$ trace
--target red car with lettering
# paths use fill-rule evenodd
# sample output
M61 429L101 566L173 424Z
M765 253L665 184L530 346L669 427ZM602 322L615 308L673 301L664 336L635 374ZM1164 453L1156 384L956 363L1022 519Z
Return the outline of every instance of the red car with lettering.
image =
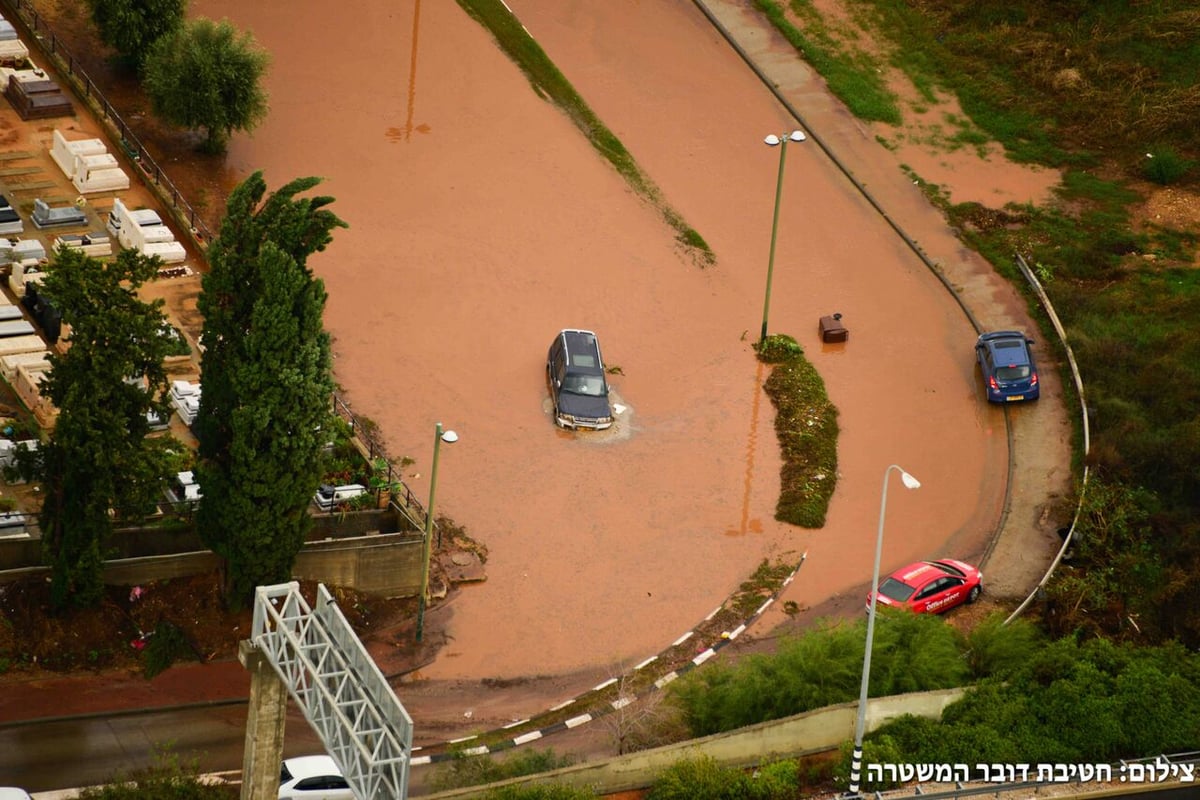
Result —
M915 562L896 571L881 582L878 588L877 604L907 609L917 613L941 613L961 604L974 602L981 594L983 575L977 568L964 562L951 559ZM866 604L869 611L873 593L868 593Z

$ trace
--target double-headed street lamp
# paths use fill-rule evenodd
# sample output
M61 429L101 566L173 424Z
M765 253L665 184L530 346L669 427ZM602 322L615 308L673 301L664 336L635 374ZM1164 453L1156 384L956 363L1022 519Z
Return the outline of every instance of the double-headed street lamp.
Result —
M458 435L453 431L443 431L442 423L438 422L436 428L432 463L431 468L429 498L427 507L423 542L422 563L422 573L415 638L417 642L422 642L424 617L429 587L431 548L434 520L434 506L438 466L441 442L452 443L458 441Z
M789 141L802 142L807 138L801 130L794 130L779 136L769 134L764 140L769 147L780 146L780 157L774 208L766 285L761 332L760 343L767 337L768 317L777 231L787 145Z
M849 789L849 794L858 795L860 786L864 733L874 626L876 616L879 576L889 476L893 470L899 472L904 486L910 490L919 488L921 484L917 479L897 465L893 464L886 469L884 474L872 581L870 585L870 598L862 679L856 722Z

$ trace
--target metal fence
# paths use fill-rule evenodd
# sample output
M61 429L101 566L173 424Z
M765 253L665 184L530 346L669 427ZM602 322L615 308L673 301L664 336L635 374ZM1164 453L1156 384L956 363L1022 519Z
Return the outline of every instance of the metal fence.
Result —
M387 482L390 488L389 507L394 508L418 530L423 530L426 524L426 511L409 486L402 480L400 471L387 457L383 444L378 438L376 425L356 415L339 395L333 394L333 412L349 425L351 436L360 442L369 462L373 462L377 459L383 459L387 466ZM440 544L440 531L438 540Z
M56 69L69 83L79 97L99 115L101 121L110 128L128 157L144 174L162 198L188 226L197 246L212 239L212 233L196 210L182 195L93 81L83 70L29 0L0 0L0 4L14 12L16 17L27 27L33 41L51 61ZM12 21L12 15L5 16Z

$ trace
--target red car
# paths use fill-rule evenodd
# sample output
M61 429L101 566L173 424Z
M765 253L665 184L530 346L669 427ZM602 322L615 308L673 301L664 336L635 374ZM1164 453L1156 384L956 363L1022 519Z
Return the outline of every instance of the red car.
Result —
M951 559L916 562L894 572L879 584L877 604L907 609L917 613L940 613L961 604L974 602L981 593L983 576L977 568L963 562ZM866 601L869 611L871 600L871 592Z

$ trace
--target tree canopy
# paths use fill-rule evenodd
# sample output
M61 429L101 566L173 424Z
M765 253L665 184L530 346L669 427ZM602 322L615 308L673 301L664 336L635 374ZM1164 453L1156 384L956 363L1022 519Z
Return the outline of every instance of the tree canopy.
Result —
M332 230L346 224L326 208L333 198L296 196L319 184L317 177L294 180L264 200L267 187L260 171L247 178L230 196L221 231L209 250L210 272L204 277L199 309L204 316L201 401L196 423L198 450L197 477L203 491L196 522L203 541L224 560L226 600L235 607L249 599L255 586L290 581L292 565L311 523L307 508L320 480L322 450L330 431L332 392L330 338L323 328L324 284L305 266L309 255L323 249L332 239Z
M214 22L207 19L195 19L154 42L145 59L143 71L143 86L155 114L170 124L205 131L207 137L201 149L211 152L224 152L233 130L250 131L264 119L268 110L267 95L261 84L270 60L269 54L260 48L250 32L240 32L228 21Z
M136 68L141 66L151 46L159 39L178 30L184 23L188 0L87 0L89 11L101 39L116 51L119 59Z
M113 263L103 263L71 247L58 251L41 289L70 327L67 351L50 355L51 369L42 390L60 412L48 443L41 448L41 475L45 496L40 519L43 549L51 569L52 601L56 607L94 605L102 596L102 543L116 519L142 517L161 489L167 466L165 441L146 438L151 429L147 413L166 411L162 399L167 382L163 359L178 352L179 342L169 335L160 299L148 304L137 297L138 288L155 273L160 260L123 249Z

